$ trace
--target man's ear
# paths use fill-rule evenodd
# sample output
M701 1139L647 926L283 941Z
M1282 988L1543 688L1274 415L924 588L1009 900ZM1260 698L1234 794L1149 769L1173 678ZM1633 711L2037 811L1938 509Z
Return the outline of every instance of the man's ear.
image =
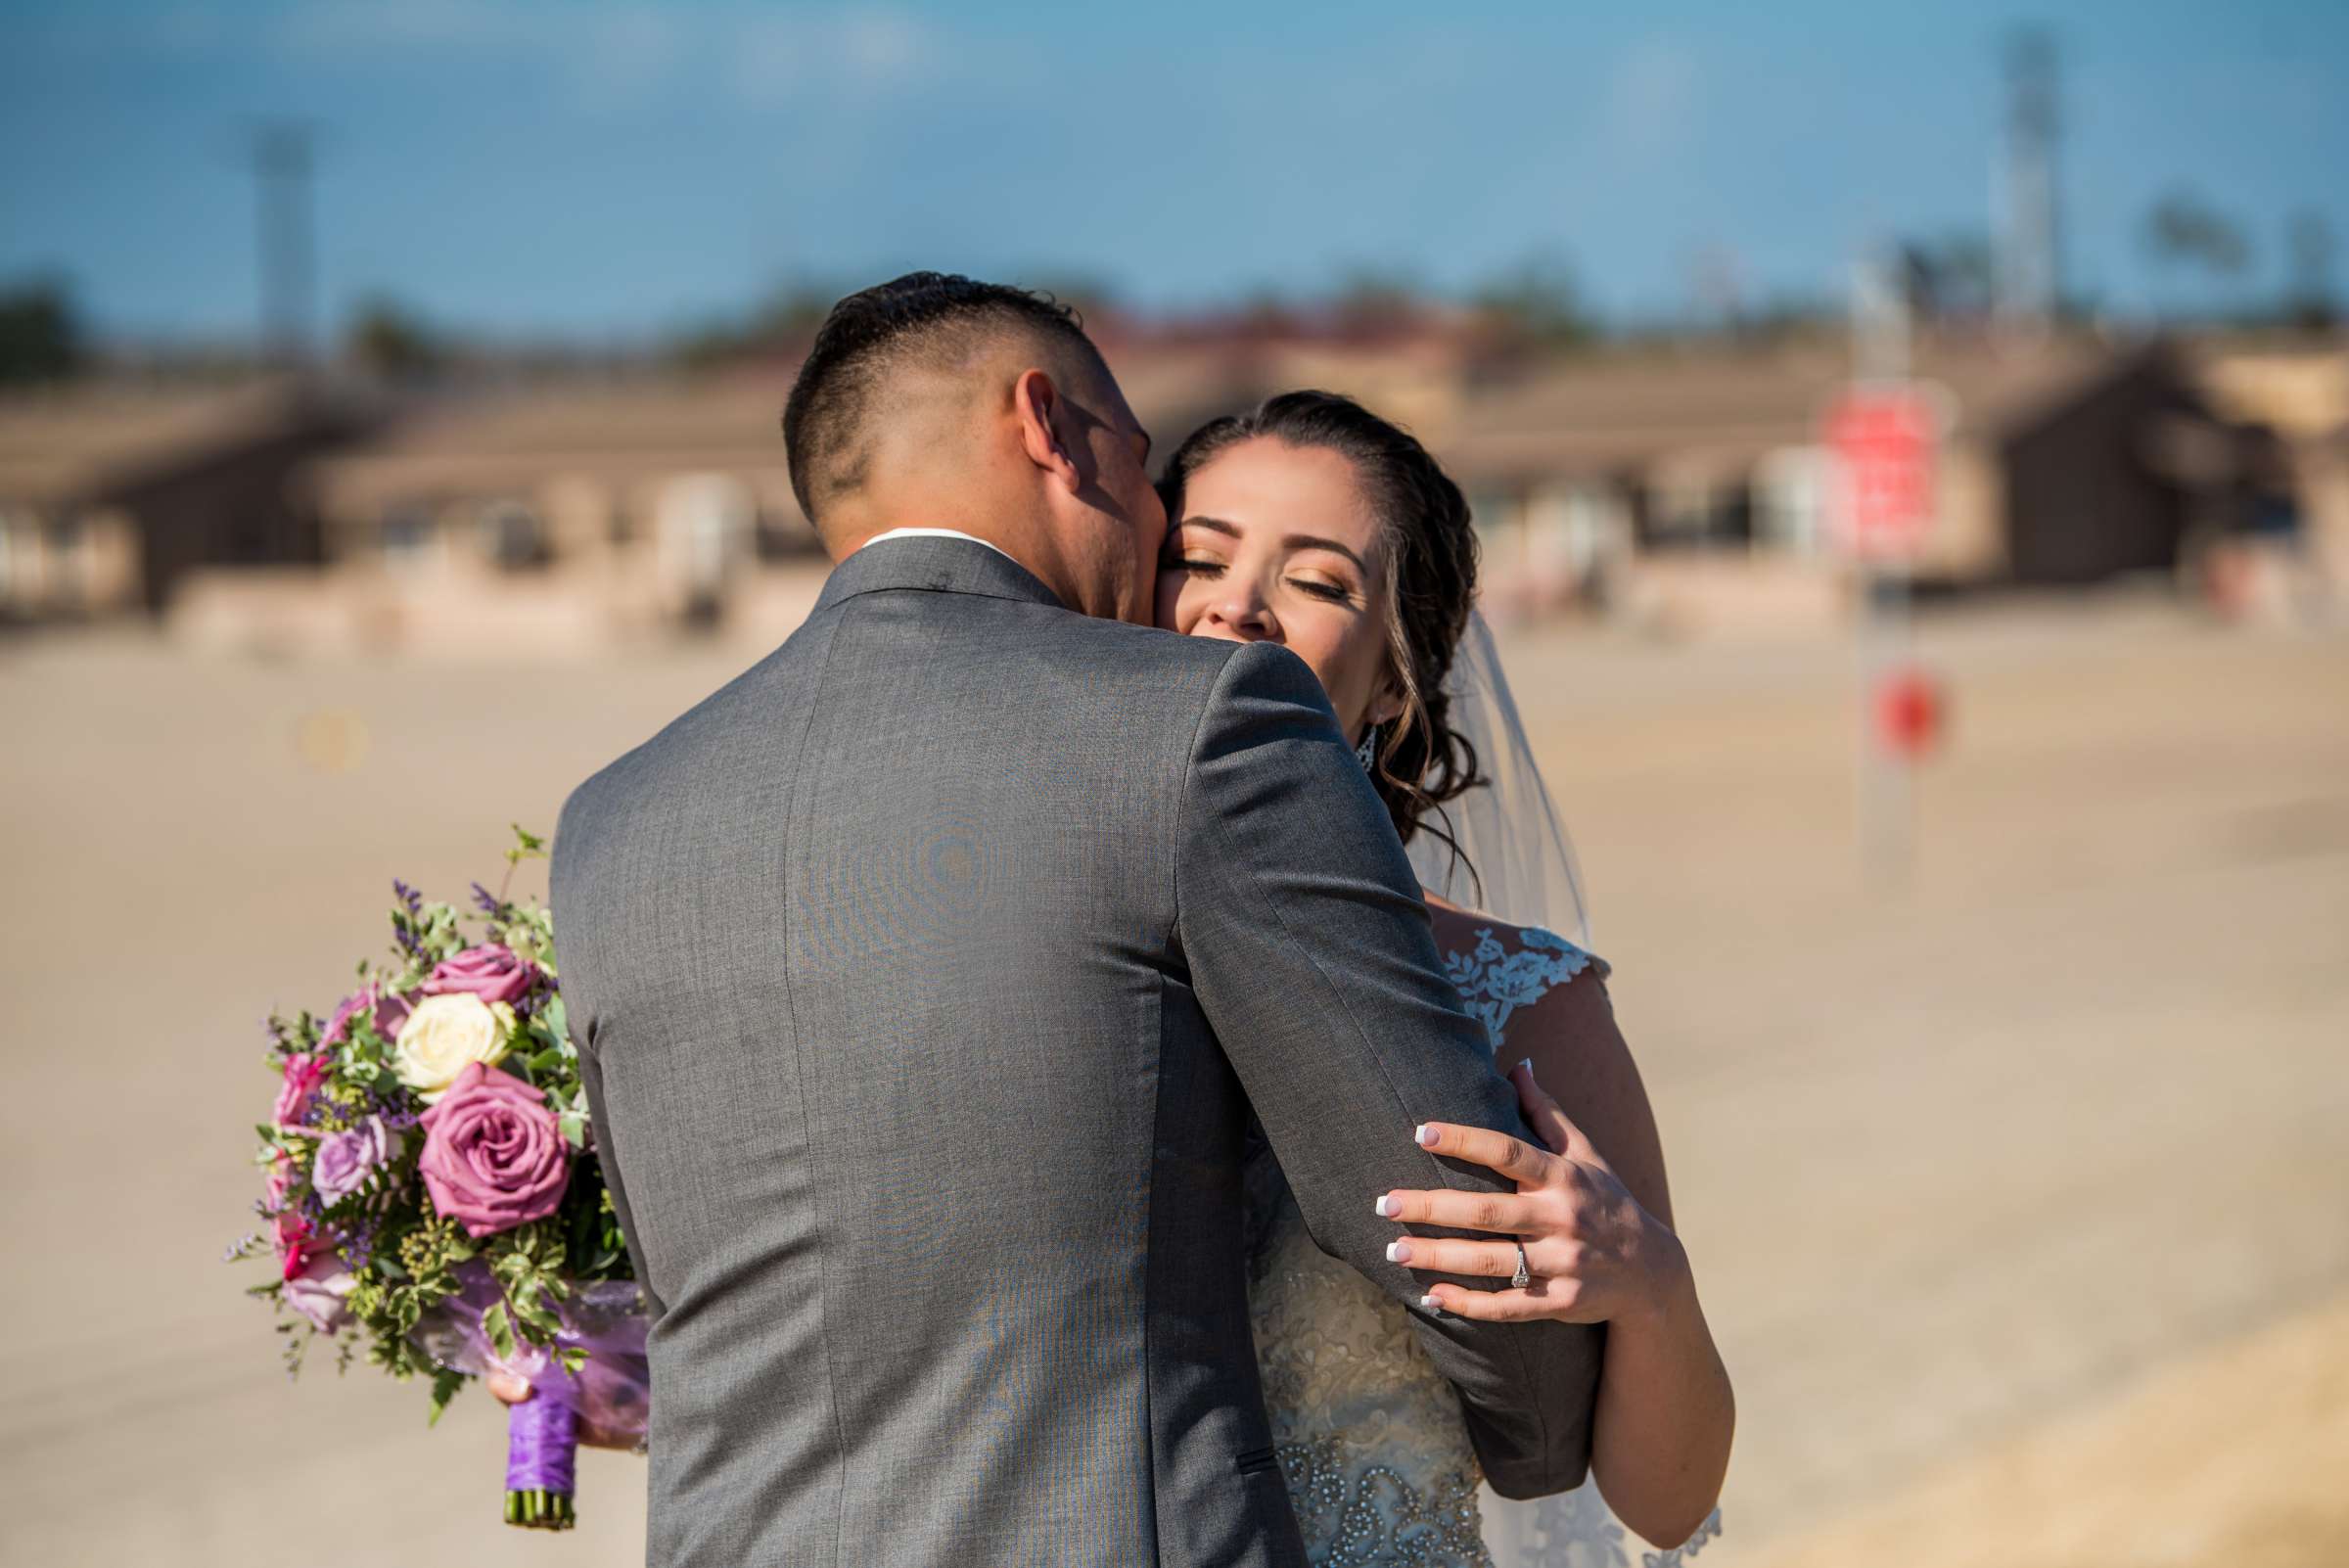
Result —
M1075 490L1082 482L1059 428L1065 417L1065 402L1047 373L1032 368L1021 373L1013 387L1013 408L1024 451L1031 461Z

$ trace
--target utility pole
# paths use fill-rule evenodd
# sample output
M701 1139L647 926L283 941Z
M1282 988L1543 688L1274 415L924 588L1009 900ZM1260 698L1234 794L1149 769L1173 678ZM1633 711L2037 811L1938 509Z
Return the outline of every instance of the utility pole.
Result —
M311 187L314 135L310 124L282 119L263 123L253 132L249 145L250 165L256 179L256 250L258 264L260 344L265 358L283 367L299 367L308 362L314 302L314 249Z
M2052 324L2061 300L2059 214L2055 166L2059 125L2055 51L2050 33L2033 26L2012 34L2005 49L2007 139L2003 212L1999 214L1998 314L2006 326L2044 331Z
M1910 580L1907 562L1863 551L1860 572L1862 601L1857 647L1861 695L1859 718L1859 828L1864 867L1878 887L1905 887L1912 868L1915 803L1911 771L1904 760L1888 755L1877 732L1877 698L1887 682L1913 658ZM1911 305L1888 248L1865 254L1853 269L1851 315L1853 381L1856 388L1878 390L1905 386L1911 369Z
M1897 890L1910 879L1915 853L1914 766L1935 745L1943 706L1938 683L1915 664L1911 613L1913 578L1937 518L1936 453L1945 420L1929 389L1913 379L1909 294L1891 252L1880 249L1861 257L1852 276L1852 379L1827 419L1823 438L1831 454L1837 533L1852 562L1862 596L1857 640L1860 695L1858 807L1862 858L1873 884Z

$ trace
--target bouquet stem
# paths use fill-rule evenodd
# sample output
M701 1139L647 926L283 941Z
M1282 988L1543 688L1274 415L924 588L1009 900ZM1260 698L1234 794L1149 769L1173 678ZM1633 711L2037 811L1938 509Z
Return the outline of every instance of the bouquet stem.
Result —
M568 1404L540 1392L509 1408L509 1452L506 1482L505 1518L507 1524L525 1528L563 1530L576 1524L574 1465L576 1444L576 1414Z

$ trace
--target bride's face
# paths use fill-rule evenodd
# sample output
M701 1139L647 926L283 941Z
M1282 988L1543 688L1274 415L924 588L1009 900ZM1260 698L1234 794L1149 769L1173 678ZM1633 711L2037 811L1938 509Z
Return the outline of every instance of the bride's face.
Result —
M1157 624L1185 634L1282 644L1305 660L1321 681L1349 740L1401 713L1387 659L1388 575L1382 533L1346 456L1324 449L1298 447L1261 437L1223 450L1187 479L1181 517L1171 518L1157 587Z

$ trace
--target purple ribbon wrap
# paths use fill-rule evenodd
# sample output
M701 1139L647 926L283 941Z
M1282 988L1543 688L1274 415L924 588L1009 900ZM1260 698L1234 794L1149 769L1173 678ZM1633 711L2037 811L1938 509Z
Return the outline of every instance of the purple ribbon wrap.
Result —
M571 1406L557 1399L537 1396L509 1408L509 1448L505 1485L508 1491L543 1491L570 1496L575 1492L575 1458L577 1437L577 1415Z

